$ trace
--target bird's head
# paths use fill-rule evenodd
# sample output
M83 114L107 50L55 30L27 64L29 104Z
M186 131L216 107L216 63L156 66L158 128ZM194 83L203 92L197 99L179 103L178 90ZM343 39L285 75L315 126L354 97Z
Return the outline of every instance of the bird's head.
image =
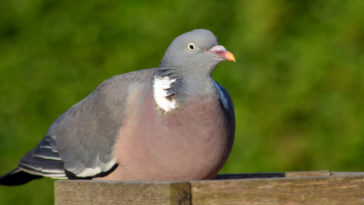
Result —
M210 74L214 69L219 62L226 60L235 62L235 58L233 54L225 49L225 46L219 45L216 37L213 33L208 30L202 29L197 29L183 34L174 39L172 43L169 46L163 58L161 63L161 67L173 68L183 73L187 72L191 72L195 74Z

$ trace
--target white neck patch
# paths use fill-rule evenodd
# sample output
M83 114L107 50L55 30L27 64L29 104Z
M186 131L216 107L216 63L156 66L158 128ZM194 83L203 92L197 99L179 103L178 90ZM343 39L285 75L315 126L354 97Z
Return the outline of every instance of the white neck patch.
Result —
M168 99L168 89L171 88L171 84L176 81L176 79L172 79L167 76L163 77L157 76L154 77L153 86L153 96L155 101L159 108L167 112L176 108L177 107L177 103L175 99Z

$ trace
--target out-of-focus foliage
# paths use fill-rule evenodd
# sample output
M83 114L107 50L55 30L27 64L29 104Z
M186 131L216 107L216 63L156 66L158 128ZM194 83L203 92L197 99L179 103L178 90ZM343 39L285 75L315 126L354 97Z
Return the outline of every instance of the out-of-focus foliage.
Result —
M305 170L319 170L364 171L364 75L364 0L343 1L335 0L267 0L249 1L193 0L171 1L113 1L91 0L68 1L40 0L1 0L0 6L0 175L15 167L22 155L36 145L55 118L72 105L86 96L102 81L116 74L139 69L158 66L164 52L171 40L181 33L197 28L206 28L213 31L224 45L236 55L237 64L222 62L214 73L215 79L228 89L234 101L237 121L236 140L232 153L222 172L263 172ZM53 189L52 180L37 180L21 187L0 187L0 204L53 204Z

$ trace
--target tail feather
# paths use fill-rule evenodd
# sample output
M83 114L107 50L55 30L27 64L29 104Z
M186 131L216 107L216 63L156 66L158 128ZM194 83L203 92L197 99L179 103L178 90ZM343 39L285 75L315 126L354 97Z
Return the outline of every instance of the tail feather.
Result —
M32 180L44 177L48 177L60 179L64 179L67 178L63 166L63 162L60 157L55 146L55 140L47 135L38 145L37 147L27 153L20 161L18 167L4 176L0 178L0 185L10 185L8 186L17 185L21 185L26 183Z
M42 176L36 175L31 174L24 171L19 168L17 168L5 175L0 178L0 185L12 186L21 185L25 184L32 180L40 178L42 178Z

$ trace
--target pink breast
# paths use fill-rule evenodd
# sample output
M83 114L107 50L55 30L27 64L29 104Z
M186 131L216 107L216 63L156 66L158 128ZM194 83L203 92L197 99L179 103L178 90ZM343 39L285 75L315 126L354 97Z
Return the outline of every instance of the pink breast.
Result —
M114 154L115 157L119 163L118 169L109 175L106 179L147 180L177 180L200 179L210 178L215 175L224 163L230 151L228 148L228 132L225 118L219 107L219 102L213 97L204 97L197 99L191 99L184 104L182 104L175 110L167 114L157 111L152 96L148 96L145 103L141 106L136 105L133 112L128 113L128 119L125 123L119 137Z

